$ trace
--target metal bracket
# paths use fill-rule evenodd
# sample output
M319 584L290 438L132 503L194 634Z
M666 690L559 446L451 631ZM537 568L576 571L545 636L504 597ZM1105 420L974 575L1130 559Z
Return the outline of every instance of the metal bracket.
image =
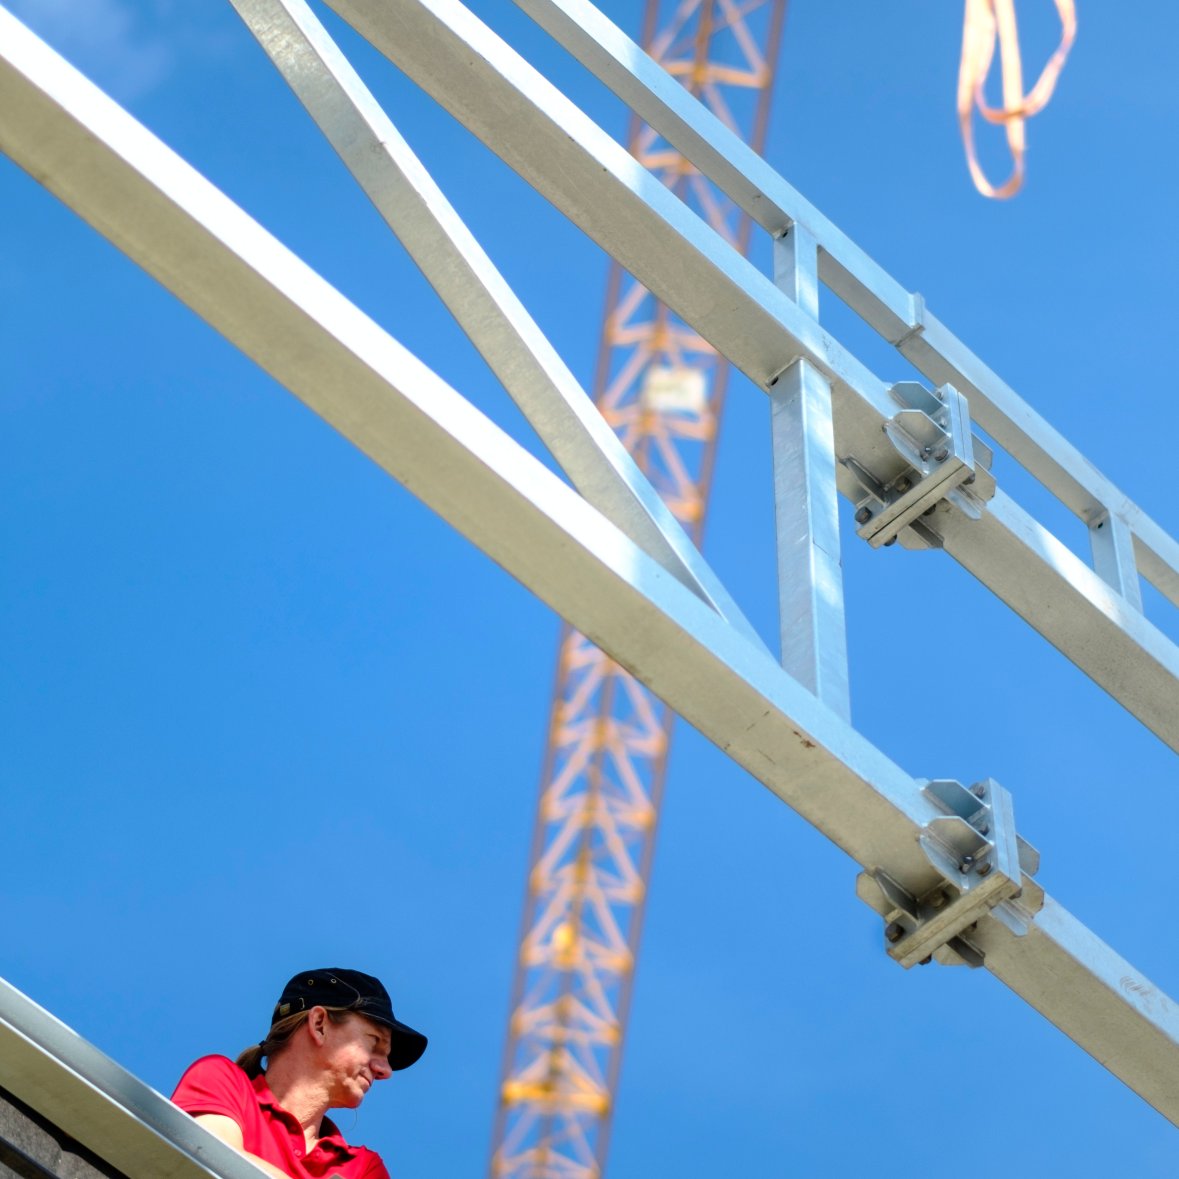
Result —
M894 543L901 529L911 526L928 545L940 545L940 541L919 518L931 514L941 501L948 498L974 519L979 518L996 485L988 470L992 452L972 436L967 399L948 383L932 391L918 382L904 381L891 386L890 395L902 408L882 426L885 434L906 465L901 472L882 483L851 456L842 461L866 493L856 503L855 517L858 534L876 548Z
M1011 795L990 778L967 788L952 779L925 782L922 793L943 813L929 821L918 836L921 848L940 880L916 896L880 868L859 874L856 894L884 917L886 951L905 968L937 958L942 964L981 966L984 956L969 942L969 931L985 916L1018 897L1029 886L1035 895L1016 912L1002 914L1006 924L1018 924L1038 908L1043 896L1030 879L1038 868L1039 854L1016 833Z

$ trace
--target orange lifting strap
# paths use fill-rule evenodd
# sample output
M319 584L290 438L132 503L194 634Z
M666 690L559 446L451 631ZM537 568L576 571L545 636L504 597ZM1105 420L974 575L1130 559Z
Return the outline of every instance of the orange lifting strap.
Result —
M970 173L980 194L1002 200L1016 194L1024 180L1025 120L1040 111L1050 99L1076 34L1075 0L1054 0L1062 25L1061 41L1030 92L1023 94L1023 81L1014 0L966 0L963 42L957 97L958 112ZM1010 177L997 188L988 181L978 162L973 133L973 111L975 107L987 122L1004 125L1014 165ZM992 63L997 42L1000 54L1003 105L997 109L987 105L984 96L984 85Z

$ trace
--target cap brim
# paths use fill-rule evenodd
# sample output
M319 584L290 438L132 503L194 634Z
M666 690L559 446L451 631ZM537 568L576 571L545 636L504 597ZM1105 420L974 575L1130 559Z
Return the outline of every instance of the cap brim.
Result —
M396 1020L378 1019L377 1022L389 1027L392 1033L392 1040L388 1058L391 1070L398 1071L409 1067L418 1061L426 1049L428 1041L426 1036L412 1028Z

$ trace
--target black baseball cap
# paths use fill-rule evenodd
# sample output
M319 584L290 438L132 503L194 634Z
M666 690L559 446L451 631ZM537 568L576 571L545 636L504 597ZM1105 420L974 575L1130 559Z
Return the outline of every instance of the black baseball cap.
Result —
M334 968L320 968L295 975L285 986L273 1013L272 1024L289 1016L316 1006L348 1009L390 1028L392 1033L392 1043L389 1054L389 1066L395 1071L407 1068L418 1060L426 1049L427 1037L394 1018L389 995L382 983L375 977L353 970Z

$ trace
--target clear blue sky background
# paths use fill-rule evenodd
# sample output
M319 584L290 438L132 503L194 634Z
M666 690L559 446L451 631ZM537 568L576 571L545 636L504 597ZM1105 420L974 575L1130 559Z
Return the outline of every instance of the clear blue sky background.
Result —
M388 980L399 1012L433 1039L423 1063L373 1094L350 1134L382 1150L401 1179L483 1173L495 1093L559 620L8 162L0 160L0 618L5 925L0 973L163 1092L192 1058L256 1041L284 978L311 964L359 965ZM1172 1127L985 972L898 969L881 951L879 920L853 898L854 866L692 731L677 730L613 1139L612 1175L898 1176L992 1164L1015 1174L1173 1176L1179 1152ZM950 326L1151 515L1174 531L1175 162L1177 9L1080 1L1080 36L1053 105L1030 125L1029 183L1014 203L987 203L969 187L952 112L962 6L930 0L792 0L767 153L774 165ZM921 776L996 777L1014 793L1021 831L1042 850L1045 887L1169 993L1179 993L1173 898L1174 756L944 555L868 550L844 534L854 703L857 724L906 770ZM526 442L527 430L227 5L161 0L9 0L19 15L466 395ZM603 256L373 52L340 31L353 60L577 372L590 378L606 272ZM706 552L764 635L776 634L766 405L760 392L736 385L722 441ZM508 3L483 0L474 7L619 136L625 113ZM1085 530L998 458L999 482L1083 551ZM886 378L906 377L905 365L826 301L824 318ZM1051 48L1051 5L1023 3L1029 67ZM1148 593L1147 614L1175 637L1176 611ZM611 0L606 11L634 31L639 0Z

